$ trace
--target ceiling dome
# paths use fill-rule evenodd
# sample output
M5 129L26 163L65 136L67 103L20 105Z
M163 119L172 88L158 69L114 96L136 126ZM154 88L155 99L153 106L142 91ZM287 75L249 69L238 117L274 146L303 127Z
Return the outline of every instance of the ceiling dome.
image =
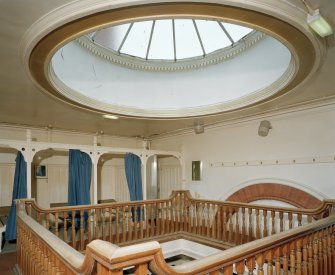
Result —
M146 118L175 118L212 115L252 106L273 99L291 90L307 77L315 67L315 46L303 32L282 20L257 12L236 7L204 3L161 3L141 6L133 6L102 11L71 20L55 28L46 25L44 30L49 32L42 39L39 31L25 52L29 55L29 70L38 85L45 91L73 105L96 112Z

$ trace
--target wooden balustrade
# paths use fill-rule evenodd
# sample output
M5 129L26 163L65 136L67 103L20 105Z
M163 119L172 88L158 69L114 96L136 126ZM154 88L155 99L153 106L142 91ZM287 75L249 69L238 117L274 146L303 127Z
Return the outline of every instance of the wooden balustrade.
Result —
M41 224L74 248L82 251L90 241L97 239L107 240L115 244L130 244L154 238L168 236L179 232L200 237L206 240L213 240L222 244L233 245L241 244L276 234L311 222L328 215L332 205L332 201L325 201L316 209L305 209L272 207L231 202L193 199L187 191L174 191L170 198L166 199L119 203L65 207L60 207L49 209L42 209L32 200L25 200L27 212Z
M256 274L335 274L335 211L329 213L335 201L326 201L318 209L312 210L278 208L204 200L193 200L186 191L174 192L172 197L166 200L145 201L92 206L83 206L52 209L39 209L32 200L17 200L17 220L18 240L17 244L18 262L23 274L93 274L123 274L123 269L134 267L134 274L147 274L148 270L156 274L188 275L195 274L241 274L258 272ZM166 236L181 232L219 241L223 240L238 243L249 242L203 258L172 267L166 264L160 246L156 241L122 247L111 243L123 244L136 242L143 235L145 240L157 236ZM316 219L328 216L312 223L312 219L304 219L303 216L310 216ZM86 247L85 256L74 249L82 250ZM257 235L260 239L251 241L250 234L254 240ZM278 229L274 229L273 223L278 224ZM94 240L99 238L109 241ZM65 242L60 239L63 234ZM257 227L249 227L250 223ZM287 216L287 222L282 218ZM284 231L290 227L294 229ZM73 238L73 231L77 234ZM243 234L249 232L248 236Z
M18 202L17 218L18 232L18 262L23 274L89 274L93 273L100 274L123 274L123 269L134 268L134 274L148 274L148 270L156 274L186 275L197 274L241 274L254 274L254 270L258 274L334 274L335 270L335 214L314 223L305 225L226 250L201 259L185 263L175 267L168 266L165 261L159 243L154 241L125 247L119 247L106 241L98 240L93 241L87 245L85 256L73 249L27 215L23 203Z

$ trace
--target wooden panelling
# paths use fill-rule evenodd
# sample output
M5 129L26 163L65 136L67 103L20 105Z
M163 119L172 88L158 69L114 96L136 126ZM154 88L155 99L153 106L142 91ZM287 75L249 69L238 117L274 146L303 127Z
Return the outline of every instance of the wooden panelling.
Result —
M13 187L15 168L15 164L7 164L1 163L0 166L0 207L5 206L10 206L11 204Z
M159 198L166 198L170 195L173 190L177 190L181 189L181 169L180 165L165 165L160 164L159 166L158 177L158 185L160 190L159 194L160 194Z

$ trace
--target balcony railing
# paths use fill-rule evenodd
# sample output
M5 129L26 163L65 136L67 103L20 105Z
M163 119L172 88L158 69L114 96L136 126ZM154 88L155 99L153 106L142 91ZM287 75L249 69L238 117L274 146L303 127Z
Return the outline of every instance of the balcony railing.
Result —
M335 218L333 214L334 201L325 201L316 209L301 209L272 207L228 202L193 199L187 191L175 191L169 199L58 208L42 209L35 204L34 200L22 200L18 202L18 254L19 264L22 270L36 270L54 268L57 274L84 273L89 275L92 271L101 274L122 274L123 268L135 266L135 274L146 274L148 269L157 274L232 274L233 268L239 275L247 271L251 274L255 268L260 275L265 267L269 275L275 270L276 274L290 270L291 274L335 274L335 252ZM151 240L163 241L172 238L182 237L200 242L226 250L211 256L172 268L165 263L159 244ZM86 251L84 256L75 250ZM60 247L53 247L53 243L57 243ZM304 273L309 270L315 270L311 273Z

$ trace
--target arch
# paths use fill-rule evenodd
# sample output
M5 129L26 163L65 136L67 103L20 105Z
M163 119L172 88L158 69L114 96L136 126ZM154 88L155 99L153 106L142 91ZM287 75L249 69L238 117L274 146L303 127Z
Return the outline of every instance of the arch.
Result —
M302 190L295 187L277 183L259 183L244 187L235 192L226 199L228 201L241 202L245 202L247 203L258 200L275 200L285 202L300 208L315 208L319 206L322 202L321 200L310 194Z

